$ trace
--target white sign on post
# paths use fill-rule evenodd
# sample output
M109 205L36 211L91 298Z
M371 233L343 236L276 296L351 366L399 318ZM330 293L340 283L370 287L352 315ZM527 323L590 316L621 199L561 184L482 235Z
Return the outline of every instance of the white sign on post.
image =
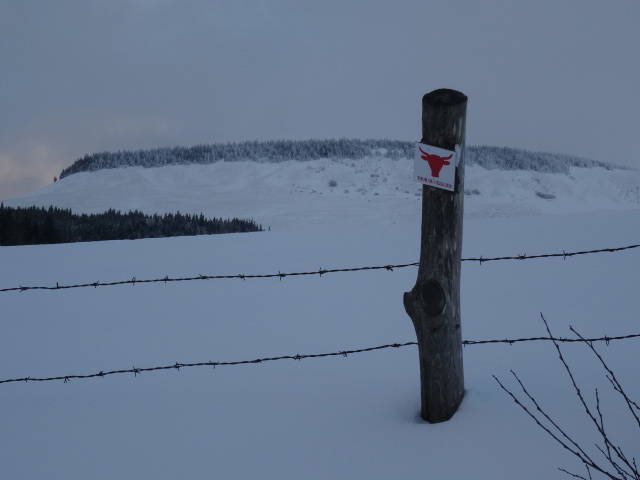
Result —
M434 146L421 143L417 143L417 148L416 155L414 159L414 174L417 181L433 187L450 191L454 191L455 187L455 176L458 158L458 151L451 151Z

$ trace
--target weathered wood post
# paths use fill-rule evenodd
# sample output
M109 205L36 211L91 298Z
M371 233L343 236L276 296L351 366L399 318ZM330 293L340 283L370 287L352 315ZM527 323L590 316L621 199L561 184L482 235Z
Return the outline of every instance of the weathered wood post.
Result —
M421 382L421 418L432 423L446 421L456 412L464 394L464 385L460 309L460 279L463 224L465 130L467 98L463 93L448 89L439 89L426 94L422 99L422 138L421 143L457 152L457 165L452 192L423 184L420 263L416 283L412 290L404 294L404 306L415 327L419 351ZM433 176L439 177L439 169Z

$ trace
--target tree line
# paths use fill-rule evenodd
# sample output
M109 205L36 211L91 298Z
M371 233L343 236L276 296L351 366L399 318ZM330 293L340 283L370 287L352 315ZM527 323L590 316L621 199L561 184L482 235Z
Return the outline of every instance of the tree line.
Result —
M147 215L137 210L124 213L111 209L103 213L93 214L75 214L69 209L63 209L56 207L10 207L0 204L0 245L24 245L146 238L262 231L262 226L251 220L237 219L205 218L203 214L196 215L177 213Z
M244 161L279 162L291 160L304 161L326 158L333 158L359 160L371 157L384 157L393 159L412 158L415 153L415 142L390 140L325 139L321 140L288 140L254 141L200 145L189 147L172 147L143 150L93 153L84 156L62 171L59 176L60 180L74 173L125 167L158 167L170 165L199 164L207 164L223 161ZM570 167L587 167L620 168L612 164L566 155L530 151L505 147L477 146L469 146L466 150L467 164L476 164L490 169L523 170L558 173L568 173Z
M199 145L188 147L172 147L143 150L93 153L76 160L71 166L64 169L59 175L60 179L77 172L133 166L150 167L190 164L208 164L220 161L243 161L280 162L290 160L304 161L325 158L337 158L360 159L370 155L380 155L392 158L405 158L411 154L413 147L411 142L384 140L329 139L325 140L284 140L252 141Z

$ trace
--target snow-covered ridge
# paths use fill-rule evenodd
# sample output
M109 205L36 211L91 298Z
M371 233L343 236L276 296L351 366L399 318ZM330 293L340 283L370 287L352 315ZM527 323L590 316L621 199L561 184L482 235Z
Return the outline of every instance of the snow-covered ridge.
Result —
M371 156L358 160L336 158L301 161L263 162L249 161L219 162L203 165L176 165L157 168L134 167L84 172L71 175L32 194L5 202L10 206L54 205L80 212L99 212L112 208L124 211L135 209L148 213L184 212L201 213L213 217L251 218L265 226L280 229L296 229L302 226L324 224L329 217L334 224L360 222L369 224L394 223L404 216L419 217L421 186L412 179L412 160L404 158L394 159L384 156ZM466 194L465 215L472 217L488 217L640 209L640 172L635 170L608 169L601 167L568 167L567 174L520 169L516 170L492 169L472 163L466 167L465 190Z
M145 150L91 153L77 160L60 174L61 178L78 172L135 166L151 168L172 165L209 164L221 161L253 161L274 163L292 160L305 161L332 158L359 160L369 157L380 157L392 159L411 158L414 152L415 147L413 142L386 140L328 139L324 140L292 140L252 141L183 147L160 148ZM587 167L620 168L607 163L566 155L529 151L505 147L471 146L467 148L467 164L477 164L486 168L494 168L510 170L530 170L543 172L568 173L569 167Z

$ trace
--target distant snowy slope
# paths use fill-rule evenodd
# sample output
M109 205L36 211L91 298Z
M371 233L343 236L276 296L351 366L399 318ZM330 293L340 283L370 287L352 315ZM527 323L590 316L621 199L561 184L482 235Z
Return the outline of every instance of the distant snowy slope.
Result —
M241 161L221 161L208 164L173 165L155 168L131 167L76 173L29 195L7 201L6 205L19 206L33 205L66 207L78 212L99 212L111 208L122 210L137 209L146 212L194 212L219 217L249 217L264 225L281 230L323 223L329 215L344 222L393 223L403 216L414 217L420 209L420 186L412 179L412 160L405 158L394 158L381 154L357 159L336 158L301 161L291 160L276 162ZM475 152L485 166L468 164L465 185L467 196L465 211L467 216L482 217L640 209L640 172L594 166L589 167L567 166L567 173L548 168L544 171L496 168L506 163L505 157L492 155L491 151L510 155L513 149L486 148ZM534 165L538 154L516 150L511 165Z

